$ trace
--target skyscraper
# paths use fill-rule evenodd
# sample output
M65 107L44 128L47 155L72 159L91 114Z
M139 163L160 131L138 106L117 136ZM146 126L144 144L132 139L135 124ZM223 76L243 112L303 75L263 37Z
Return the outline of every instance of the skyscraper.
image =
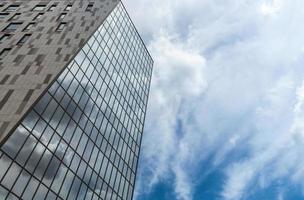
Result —
M153 61L129 17L122 3L117 0L13 0L15 1L0 1L0 145L0 199L112 199L127 200L132 199L150 84Z

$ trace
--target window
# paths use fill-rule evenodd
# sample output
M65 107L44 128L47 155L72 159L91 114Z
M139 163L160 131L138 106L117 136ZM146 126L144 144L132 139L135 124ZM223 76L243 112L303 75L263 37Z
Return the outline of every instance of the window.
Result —
M46 5L36 5L33 9L33 11L43 11L45 9Z
M18 10L19 6L20 5L12 5L8 6L5 10L7 12L13 12Z
M10 34L6 34L1 37L0 38L0 43L2 43L8 39L9 39L11 35Z
M31 34L25 34L20 40L18 43L18 45L22 45L23 44L30 38Z
M13 17L10 18L10 20L17 20L20 16L21 14L20 13L16 13Z
M23 31L29 31L34 27L35 23L29 23Z
M59 16L58 20L63 20L67 14L68 13L63 13Z
M65 22L61 22L58 27L57 30L58 31L64 31L62 30L66 27L66 23Z
M68 7L65 8L65 11L70 11L72 7L72 5L70 4L66 6Z
M40 14L37 14L35 18L34 19L34 20L38 20L42 17L43 13L38 13Z
M57 5L55 4L54 4L47 10L50 11L54 11L54 9L55 9Z
M0 60L4 60L3 59L7 54L8 56L8 54L11 49L7 48L5 49L3 49L0 54Z
M21 26L22 23L10 23L4 30L4 31L13 32L14 31Z
M4 19L10 14L8 13L0 13L0 20L3 19Z
M86 11L92 11L93 7L93 3L89 3L89 4L86 9Z

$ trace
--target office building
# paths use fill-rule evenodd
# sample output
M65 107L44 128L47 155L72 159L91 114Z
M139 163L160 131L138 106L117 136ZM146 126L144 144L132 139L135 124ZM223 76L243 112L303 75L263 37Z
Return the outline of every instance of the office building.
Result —
M9 0L0 2L0 159L0 199L111 199L128 200L132 199L149 91L153 61L121 2L117 0Z

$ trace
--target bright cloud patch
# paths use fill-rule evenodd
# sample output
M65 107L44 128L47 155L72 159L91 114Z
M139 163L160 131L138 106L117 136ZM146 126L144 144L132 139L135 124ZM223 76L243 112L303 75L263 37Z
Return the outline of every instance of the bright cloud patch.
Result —
M172 172L176 175L177 183L176 181L177 192L183 199L188 199L190 191L188 184L183 184L187 179L182 170L175 166L173 157L174 158L180 138L175 134L175 129L181 104L186 100L199 95L203 92L206 86L204 75L204 71L205 59L193 50L187 50L173 38L168 38L168 36L160 34L158 38L150 43L150 50L154 57L155 64L153 82L152 80L151 91L149 102L150 111L148 115L149 120L146 124L146 131L152 133L145 135L144 141L145 151L142 155L144 161L147 165L147 169L151 172L149 178L145 182L144 187L151 187Z
M278 12L282 5L282 0L273 0L269 2L263 2L260 8L262 13L265 15L274 15Z
M133 17L136 25L143 34L155 62L145 133L143 141L140 166L140 172L136 189L136 194L139 200L152 192L155 187L161 183L171 187L167 193L173 193L175 199L187 200L207 198L199 195L204 191L210 191L216 187L216 193L209 194L208 199L238 200L245 199L286 199L294 197L289 186L300 191L298 195L304 198L303 194L304 162L302 156L304 149L304 36L304 29L302 25L304 18L304 1L300 0L289 1L283 0L208 0L204 1L194 0L185 1L181 0L149 0L134 1L130 0L125 4ZM200 185L208 175L218 170L223 177L212 185ZM161 197L152 195L150 199L166 199L166 195Z

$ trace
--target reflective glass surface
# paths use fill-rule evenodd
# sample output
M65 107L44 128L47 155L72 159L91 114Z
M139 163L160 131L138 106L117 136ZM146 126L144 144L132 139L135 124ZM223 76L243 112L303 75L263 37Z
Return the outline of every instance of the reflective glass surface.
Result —
M145 114L153 62L122 5L119 4L89 40L75 58L51 86L2 147L0 153L0 199L123 199L128 200L132 198Z

